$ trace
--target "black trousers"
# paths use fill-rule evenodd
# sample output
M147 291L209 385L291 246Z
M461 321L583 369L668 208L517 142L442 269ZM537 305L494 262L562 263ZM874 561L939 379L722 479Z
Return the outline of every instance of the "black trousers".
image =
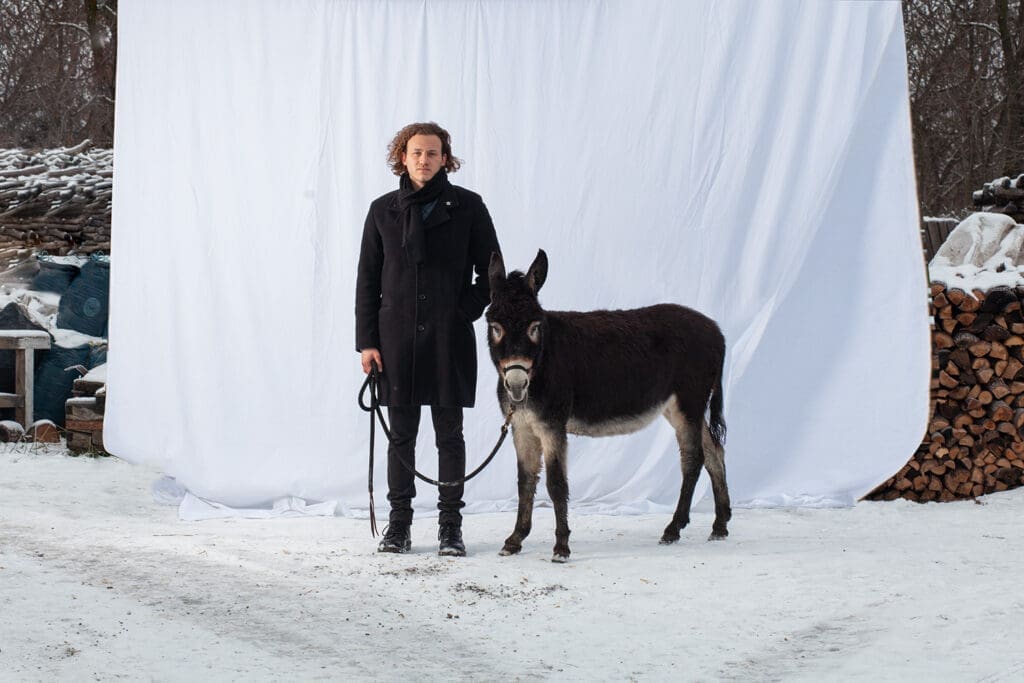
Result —
M415 466L415 448L421 413L421 406L388 407L389 419L392 439L389 445L387 473L389 490L388 499L391 505L390 520L411 523L413 518L412 499L416 496L415 477L398 459L399 454L410 466ZM431 412L438 453L438 479L443 482L458 479L465 475L465 445L463 435L463 409L459 407L441 407L431 406ZM464 485L451 487L439 487L439 523L461 523L462 518L460 510L464 507L463 497Z

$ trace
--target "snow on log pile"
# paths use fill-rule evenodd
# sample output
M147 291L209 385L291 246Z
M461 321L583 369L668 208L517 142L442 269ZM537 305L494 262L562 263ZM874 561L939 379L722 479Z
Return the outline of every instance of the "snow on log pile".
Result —
M113 167L112 149L93 149L88 139L74 147L32 151L20 149L0 149L0 257L25 256L32 252L44 250L52 254L65 255L70 251L87 254L99 250L109 252Z
M1003 214L1009 216L1017 223L1024 223L1024 173L1013 179L1006 177L1001 177L983 185L982 189L973 193L973 202L976 208L980 211Z
M950 234L929 265L932 302L932 416L923 442L911 460L894 476L866 497L887 500L902 497L917 501L947 501L977 496L1022 485L1024 478L1024 227L1005 214L977 213L964 220Z

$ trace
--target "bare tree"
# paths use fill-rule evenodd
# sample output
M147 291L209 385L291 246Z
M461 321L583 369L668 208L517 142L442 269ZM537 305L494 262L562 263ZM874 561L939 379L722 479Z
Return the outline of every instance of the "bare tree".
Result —
M1024 0L903 0L911 99L912 121L920 203L925 215L958 214L970 206L971 192L996 176L1024 174L1024 94L1021 70L1024 66L1021 41L1024 30Z
M21 146L40 147L68 145L89 137L98 145L111 145L113 141L114 81L116 62L116 0L3 0L0 4L0 146Z

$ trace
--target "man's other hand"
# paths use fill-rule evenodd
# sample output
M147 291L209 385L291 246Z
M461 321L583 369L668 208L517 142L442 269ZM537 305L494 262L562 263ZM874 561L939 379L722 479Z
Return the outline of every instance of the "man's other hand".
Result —
M371 361L375 361L379 372L383 372L383 364L379 350L375 348L361 350L361 362L363 371L365 374L369 374L371 369Z

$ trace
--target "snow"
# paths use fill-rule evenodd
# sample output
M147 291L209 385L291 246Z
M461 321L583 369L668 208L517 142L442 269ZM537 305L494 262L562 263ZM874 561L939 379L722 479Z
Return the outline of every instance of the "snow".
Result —
M729 540L706 543L712 515L698 512L676 546L656 544L667 516L571 516L573 557L566 566L549 563L554 534L551 509L538 509L522 555L504 558L496 555L515 518L513 513L470 515L464 522L468 558L437 557L434 520L417 520L413 527L413 554L378 555L364 519L336 518L221 519L195 523L178 521L175 507L155 504L150 486L159 473L115 459L67 458L60 449L8 445L0 453L0 669L7 680L127 678L133 680L354 679L559 680L1019 680L1024 674L1019 628L1024 602L1018 579L1024 560L1019 521L1024 515L1024 489L947 504L865 503L846 509L739 509L734 512Z
M88 371L88 373L83 376L82 379L88 381L106 383L106 363L98 365Z
M0 338L42 338L49 339L49 336L47 332L39 330L0 330Z
M63 256L55 255L46 255L45 260L52 263L67 265L74 265L80 267L89 261L89 257L78 255L67 255Z
M1019 225L1011 218L1002 214L979 212L967 217L950 233L929 264L930 281L944 283L950 288L959 288L967 291L978 289L986 291L998 286L1008 286L1013 287L1024 284L1024 225Z
M95 399L91 396L86 397L76 397L68 398L65 402L65 406L90 406L94 405Z
M1010 176L1002 176L984 184L986 188L993 188L1002 187L1016 189L1024 189L1024 173L1013 178L1008 177Z

